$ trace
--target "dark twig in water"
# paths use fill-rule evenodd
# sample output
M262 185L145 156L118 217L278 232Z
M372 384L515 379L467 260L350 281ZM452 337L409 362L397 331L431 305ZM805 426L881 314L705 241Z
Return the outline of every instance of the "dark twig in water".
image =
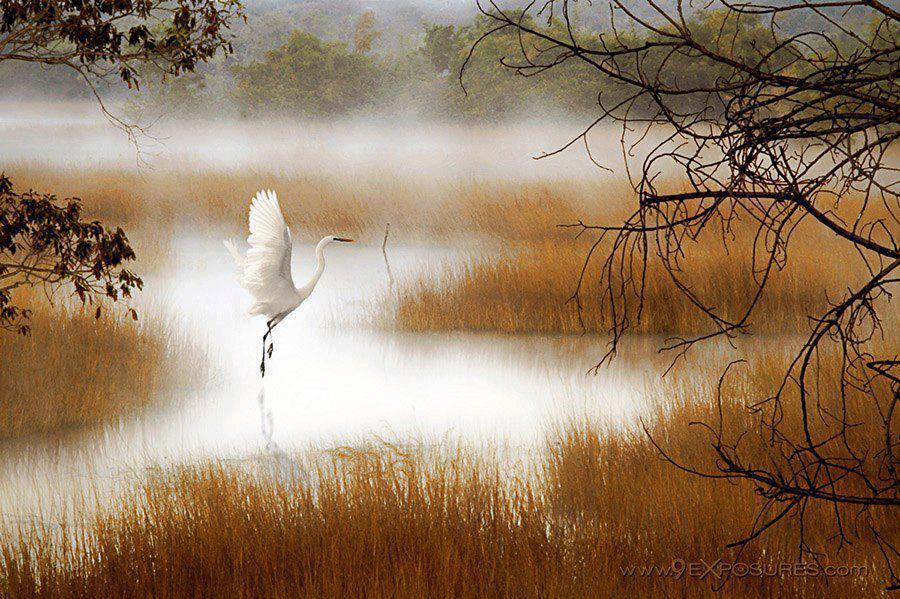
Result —
M388 240L389 233L390 223L387 223L381 248L385 264L389 282L389 288L393 290L394 284L394 279L386 251L386 247Z

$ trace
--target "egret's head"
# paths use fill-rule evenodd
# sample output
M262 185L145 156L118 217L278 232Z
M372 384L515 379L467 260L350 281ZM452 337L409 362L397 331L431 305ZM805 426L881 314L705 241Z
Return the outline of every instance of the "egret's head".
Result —
M353 239L334 236L333 237L332 235L331 240L337 242L343 242L347 243L354 242L354 240Z

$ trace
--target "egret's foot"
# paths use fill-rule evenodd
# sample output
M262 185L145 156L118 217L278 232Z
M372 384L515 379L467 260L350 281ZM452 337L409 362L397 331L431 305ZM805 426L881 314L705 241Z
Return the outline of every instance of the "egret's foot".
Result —
M264 377L265 375L265 359L263 359L260 364L260 368L261 376Z

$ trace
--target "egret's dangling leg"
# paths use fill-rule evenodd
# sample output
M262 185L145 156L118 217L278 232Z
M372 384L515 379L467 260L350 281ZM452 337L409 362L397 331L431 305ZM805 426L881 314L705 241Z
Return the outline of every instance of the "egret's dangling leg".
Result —
M267 321L267 331L263 337L263 349L262 358L260 366L261 377L265 377L265 363L267 351L266 350L266 342L268 338L272 333L275 319ZM273 349L271 344L268 351L269 358L270 357Z

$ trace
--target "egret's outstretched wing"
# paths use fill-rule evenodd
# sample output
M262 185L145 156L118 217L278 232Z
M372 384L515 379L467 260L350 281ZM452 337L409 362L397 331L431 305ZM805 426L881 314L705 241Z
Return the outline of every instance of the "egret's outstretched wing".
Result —
M249 249L244 259L243 268L242 284L254 297L258 304L268 304L296 293L291 274L291 257L292 241L275 193L267 190L258 192L251 205L249 216L249 226L250 234L248 238Z

